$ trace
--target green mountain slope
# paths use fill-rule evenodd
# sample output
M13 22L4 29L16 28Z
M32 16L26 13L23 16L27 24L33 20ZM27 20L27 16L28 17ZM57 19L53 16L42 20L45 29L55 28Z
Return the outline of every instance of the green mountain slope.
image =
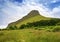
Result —
M25 16L21 19L15 22L9 24L8 27L9 28L11 26L17 26L18 28L23 24L32 23L33 22L37 22L43 20L50 20L54 18L43 17L45 16L40 15L38 11L36 10L32 10L32 11L28 13L29 14ZM56 20L55 17L54 20Z

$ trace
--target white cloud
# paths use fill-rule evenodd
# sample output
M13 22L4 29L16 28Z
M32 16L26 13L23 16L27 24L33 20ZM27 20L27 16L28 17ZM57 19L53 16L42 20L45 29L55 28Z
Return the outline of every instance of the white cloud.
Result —
M51 3L56 3L58 1L56 0L52 0Z
M54 18L60 18L60 5L59 7L55 7L51 12L51 14L52 14Z

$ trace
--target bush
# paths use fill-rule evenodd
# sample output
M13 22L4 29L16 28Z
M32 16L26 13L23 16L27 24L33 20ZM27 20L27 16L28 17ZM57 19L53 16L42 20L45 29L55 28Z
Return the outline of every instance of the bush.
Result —
M55 32L59 32L60 31L60 27L56 27L51 31Z
M11 30L15 30L18 29L17 26L11 26L7 29Z
M42 20L35 22L24 24L21 25L20 28L21 29L33 27L38 27L45 26L56 26L57 24L57 22L58 24L60 20L58 19L53 19L49 20ZM36 28L36 29L37 29L38 28Z
M23 29L27 26L24 24L22 25L18 28Z
M17 26L14 26L14 29L18 29Z

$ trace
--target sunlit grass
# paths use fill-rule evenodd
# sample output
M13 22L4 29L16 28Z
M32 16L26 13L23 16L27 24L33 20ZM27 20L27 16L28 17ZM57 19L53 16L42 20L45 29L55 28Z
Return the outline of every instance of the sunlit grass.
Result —
M41 17L43 16L37 15L36 16L28 18L29 19L26 19L23 21L15 25L18 27L23 24L30 23L42 20L48 20L52 18Z
M60 32L48 32L44 30L40 30L28 29L25 29L21 30L8 30L0 31L0 42L60 42Z

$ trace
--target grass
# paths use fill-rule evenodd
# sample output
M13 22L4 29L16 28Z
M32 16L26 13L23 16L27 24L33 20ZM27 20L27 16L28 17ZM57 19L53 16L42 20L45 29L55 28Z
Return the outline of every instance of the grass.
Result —
M11 26L17 25L15 26L19 27L23 24L31 23L34 22L42 20L50 20L51 18L44 17L38 14L38 15L31 17L26 19L26 18L27 17L23 18L24 19L20 21L20 20L12 23L8 25L8 27Z
M18 27L22 24L25 24L34 22L42 20L50 20L51 18L50 19L48 18L43 17L38 15L35 16L30 18L29 18L25 20L20 23L16 24Z
M0 31L0 42L60 42L60 32L48 32L44 30L40 30L28 29L24 29L20 30L8 30Z

